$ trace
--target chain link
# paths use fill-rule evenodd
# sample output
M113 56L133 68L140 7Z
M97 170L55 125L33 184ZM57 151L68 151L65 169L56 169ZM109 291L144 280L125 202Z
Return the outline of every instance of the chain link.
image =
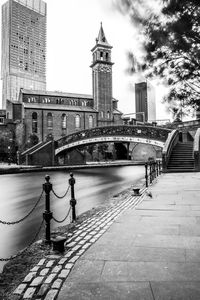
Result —
M8 220L8 222L0 220L0 223L6 225L14 225L19 223L23 221L31 215L31 214L37 206L39 203L42 197L43 193L43 192L42 190L41 194L38 199L34 206L26 216L16 221L10 222Z
M44 222L44 218L41 223L39 228L34 237L31 241L26 248L17 254L9 257L10 258L0 258L0 261L4 261L5 262L16 258L24 254L31 246L36 240L40 232Z
M52 188L53 195L54 194L57 198L61 199L64 198L67 194L69 190L70 186L70 184L67 189L67 190L63 196L58 196Z
M68 217L71 210L71 205L70 207L65 218L61 220L58 220L54 217L52 217L55 222L59 223L63 223L67 218Z

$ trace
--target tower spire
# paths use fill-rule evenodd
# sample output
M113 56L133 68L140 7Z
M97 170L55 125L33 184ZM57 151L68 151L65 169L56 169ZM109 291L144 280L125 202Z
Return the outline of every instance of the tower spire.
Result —
M98 36L96 40L97 45L98 44L102 44L105 45L105 44L109 45L108 41L107 40L103 29L102 22L100 24L100 28Z

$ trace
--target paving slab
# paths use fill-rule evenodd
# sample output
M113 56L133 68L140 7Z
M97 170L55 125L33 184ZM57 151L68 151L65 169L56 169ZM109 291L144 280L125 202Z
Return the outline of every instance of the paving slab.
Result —
M76 300L89 299L102 300L106 299L113 300L117 299L156 300L195 300L200 299L200 200L199 195L200 187L200 173L173 173L161 175L156 183L148 188L154 197L149 197L147 193L135 207L130 207L113 221L107 231L92 244L76 262L64 283L58 296L58 300L72 299Z
M142 300L140 299L147 300L154 300L149 283L145 283L137 282L139 283L125 282L111 282L105 283L107 282L95 283L85 283L87 284L80 283L76 284L75 282L70 282L67 284L65 284L59 295L58 299L79 300L98 300L102 299L107 300L113 299L118 300ZM66 297L67 294L67 299Z
M191 281L179 282L171 281L173 282L162 282L156 281L158 282L151 282L152 291L154 295L154 299L157 300L199 300L200 298L200 281L192 282Z

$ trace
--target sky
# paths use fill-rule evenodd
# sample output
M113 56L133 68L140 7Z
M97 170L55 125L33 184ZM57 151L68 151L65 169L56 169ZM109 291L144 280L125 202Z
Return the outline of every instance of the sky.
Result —
M95 40L98 35L100 27L100 22L102 22L105 34L108 41L113 47L112 51L113 71L113 97L119 100L118 107L124 114L135 112L134 89L134 84L139 81L135 77L128 75L126 71L129 66L127 56L127 52L131 50L134 52L138 51L138 44L136 36L136 31L130 21L118 12L112 5L112 0L46 0L47 6L47 90L52 91L59 91L73 93L88 94L92 95L92 71L90 67L92 60L92 55L91 50L95 44ZM169 119L170 117L167 113L165 107L161 102L162 97L166 91L163 86L157 86L153 83L156 93L156 119ZM7 1L0 0L0 6Z

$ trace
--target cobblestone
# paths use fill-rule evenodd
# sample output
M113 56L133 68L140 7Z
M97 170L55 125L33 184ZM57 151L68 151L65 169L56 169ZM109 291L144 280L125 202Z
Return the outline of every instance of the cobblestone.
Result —
M59 266L55 266L52 271L52 273L57 273L61 271L62 267L61 265L57 265Z
M59 290L76 262L79 258L91 245L93 243L102 236L114 221L114 219L118 217L128 206L123 203L123 205L105 210L104 213L98 213L94 215L94 217L90 218L82 223L81 225L77 225L78 230L77 230L72 233L67 234L67 241L65 245L67 251L64 255L60 254L51 254L46 256L46 258L40 260L37 265L33 267L29 273L24 279L22 283L16 288L13 294L18 295L24 299L45 300L52 300L56 299ZM132 196L127 200L127 204L132 205Z
M39 276L37 277L32 281L30 285L33 286L39 286L42 282L44 278L43 276Z
M57 276L60 278L66 278L68 275L70 271L71 270L66 269L64 270L62 270L60 274Z
M49 288L49 284L43 284L40 288L38 294L37 295L41 297L45 295Z
M27 285L25 284L20 284L14 291L14 292L12 293L21 295L24 291Z
M50 260L46 265L47 269L48 268L52 267L55 262L55 260Z
M56 275L56 273L52 273L54 274L50 274L46 279L44 283L48 283L47 284L52 282Z
M44 264L45 260L46 259L41 259L38 264L38 266L42 266Z
M52 289L60 289L61 286L63 282L63 280L58 278L58 279L54 281L52 285Z
M49 271L49 268L45 268L41 270L40 275L43 276L47 275Z
M27 282L27 283L31 282L34 277L36 277L36 272L31 272L24 278L23 282Z
M23 296L24 299L31 299L36 289L37 288L28 288Z
M57 289L53 289L51 290L47 293L47 294L45 298L45 300L52 300L56 299L57 293L58 295L58 290Z

